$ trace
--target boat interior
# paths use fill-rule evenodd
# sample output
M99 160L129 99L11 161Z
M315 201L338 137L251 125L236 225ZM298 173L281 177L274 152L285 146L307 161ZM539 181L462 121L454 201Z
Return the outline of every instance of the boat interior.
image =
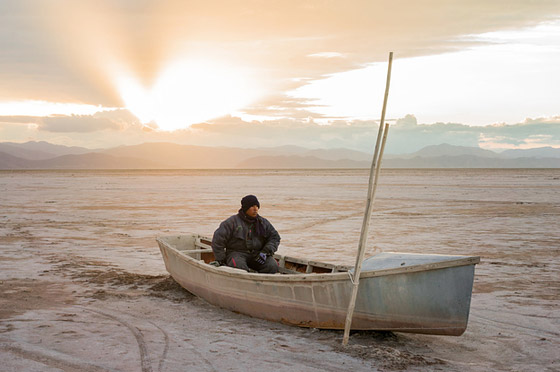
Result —
M298 258L275 254L274 257L278 262L281 274L310 274L315 273L319 274L343 272L349 271L353 267L346 265L337 265L321 262L312 261ZM193 248L192 240L181 242L180 239L186 237L176 237L173 242L169 242L178 250L198 260L202 260L207 264L215 260L211 245L211 240L203 237L196 237Z

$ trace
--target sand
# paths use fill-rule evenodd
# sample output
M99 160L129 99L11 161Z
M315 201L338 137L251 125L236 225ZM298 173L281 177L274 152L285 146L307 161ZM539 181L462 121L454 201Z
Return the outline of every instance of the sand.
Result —
M394 370L487 371L559 371L560 347L560 170L492 170L384 170L381 176L369 237L368 255L381 251L479 255L482 262L477 266L468 329L460 338L385 332L354 332L346 349L340 346L343 332L297 328L253 318L214 307L179 287L167 274L154 238L159 235L194 232L210 235L222 219L236 212L241 197L249 192L260 196L261 214L271 220L282 236L281 253L352 265L361 228L367 185L367 170L258 171L54 171L0 172L0 359L2 371L324 371L390 371Z

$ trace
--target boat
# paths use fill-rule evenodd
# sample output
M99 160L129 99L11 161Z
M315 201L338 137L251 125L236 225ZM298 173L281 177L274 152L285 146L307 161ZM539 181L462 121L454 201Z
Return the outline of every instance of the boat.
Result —
M209 264L214 258L209 238L196 234L184 234L156 238L168 272L186 290L214 305L236 312L259 318L297 326L327 329L344 329L346 316L353 284L353 267L319 262L277 254L274 257L280 266L280 274L259 274L225 266L217 267ZM361 271L355 308L351 324L351 330L371 330L457 336L463 334L467 327L474 276L474 268L481 258L474 256L465 256L382 252L364 260Z

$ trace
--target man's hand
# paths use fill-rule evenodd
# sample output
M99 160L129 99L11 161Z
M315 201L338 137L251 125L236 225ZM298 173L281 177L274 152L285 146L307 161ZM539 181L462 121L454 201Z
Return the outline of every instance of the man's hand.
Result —
M274 255L274 252L272 247L267 245L267 246L264 247L261 252L265 252L264 253L269 255L272 256Z
M266 253L261 252L255 259L256 262L262 265L265 264L267 257Z

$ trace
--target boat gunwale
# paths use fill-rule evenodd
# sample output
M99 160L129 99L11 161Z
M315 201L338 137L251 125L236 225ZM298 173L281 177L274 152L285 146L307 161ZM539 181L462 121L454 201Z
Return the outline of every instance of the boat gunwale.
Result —
M213 266L191 256L187 253L207 251L204 249L182 250L177 249L168 242L163 239L167 237L175 237L179 235L157 236L156 241L165 246L190 264L208 272L238 279L244 279L254 281L282 282L313 281L331 281L352 280L350 271L346 272L323 273L275 274L253 273L225 266L219 267ZM394 268L375 270L361 271L360 279L427 271L478 264L481 261L479 256L457 256L457 259L440 262L420 264ZM278 254L276 255L280 257L287 257ZM196 234L191 234L194 236L201 237ZM433 256L438 256L435 254L429 254ZM448 257L451 255L440 255ZM389 253L398 253L396 252L386 252Z

